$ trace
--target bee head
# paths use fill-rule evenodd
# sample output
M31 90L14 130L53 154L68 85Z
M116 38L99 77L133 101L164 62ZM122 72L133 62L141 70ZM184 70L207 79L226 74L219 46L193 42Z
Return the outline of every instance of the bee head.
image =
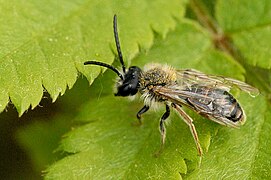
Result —
M115 96L131 96L135 95L138 91L139 85L139 77L141 73L141 69L139 67L135 66L131 66L128 70L124 75L124 78L119 80L117 83L117 93L115 93Z
M117 83L117 93L115 93L115 96L130 96L134 95L138 92L139 84L139 77L141 73L141 69L139 67L135 66L131 66L127 71L125 67L119 41L117 27L117 17L118 16L114 15L113 23L114 35L119 59L122 66L122 72L117 69L113 66L102 62L92 61L87 61L83 64L86 65L96 65L105 67L112 70L113 71L118 75L120 79Z

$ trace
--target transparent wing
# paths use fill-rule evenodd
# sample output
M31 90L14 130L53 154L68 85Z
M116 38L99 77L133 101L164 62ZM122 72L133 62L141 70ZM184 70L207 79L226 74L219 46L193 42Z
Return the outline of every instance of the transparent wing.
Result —
M215 100L213 99L215 98L211 97L194 92L189 91L182 89L182 86L174 85L173 86L161 87L156 87L154 90L155 93L162 95L170 99L178 102L179 100L187 98L192 98L190 97L201 99L199 98L211 101Z
M221 76L209 75L203 73L199 71L192 69L184 69L182 70L177 70L177 77L180 82L183 86L189 87L192 85L196 84L204 86L215 87L228 91L233 87L237 87L243 91L247 92L248 93L252 96L257 96L259 93L258 89L253 87L249 85L244 82L234 79Z
M228 119L219 112L213 109L210 109L210 104L212 104L219 103L215 105L217 106L221 106L225 105L224 110L229 110L229 106L231 108L231 104L226 104L227 102L224 95L220 94L216 96L214 93L213 96L209 96L206 94L200 94L195 92L191 92L186 90L182 90L180 86L169 86L165 87L156 87L154 90L155 94L160 94L158 95L162 96L171 102L180 105L184 105L189 107L201 115L219 124L231 127L237 128L245 122L245 114L242 119L242 120L235 122L232 121Z

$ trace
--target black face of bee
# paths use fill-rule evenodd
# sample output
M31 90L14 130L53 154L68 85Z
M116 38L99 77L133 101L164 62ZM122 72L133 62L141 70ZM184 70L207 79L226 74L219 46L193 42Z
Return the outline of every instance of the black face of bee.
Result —
M139 84L139 78L141 73L141 69L140 68L136 66L133 66L129 68L127 73L125 73L124 78L125 79L121 79L117 84L117 93L115 93L115 96L130 96L134 95L138 92Z
M127 70L124 63L119 41L117 27L117 18L115 14L114 16L113 25L115 41L118 54L119 60L122 66L122 72L114 67L114 66L102 62L94 61L88 61L84 62L84 65L95 65L105 67L113 71L118 75L120 79L117 83L117 93L115 93L115 96L130 96L134 95L138 92L139 86L139 79L141 74L141 70L140 68L136 66L132 66Z

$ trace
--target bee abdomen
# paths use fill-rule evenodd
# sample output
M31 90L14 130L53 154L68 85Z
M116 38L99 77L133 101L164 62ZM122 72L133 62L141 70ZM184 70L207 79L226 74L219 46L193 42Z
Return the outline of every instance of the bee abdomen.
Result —
M243 117L243 111L240 105L234 97L229 93L225 91L224 94L227 95L227 98L224 98L228 101L228 105L226 107L225 105L224 111L222 111L224 116L228 119L234 122L236 122L242 119Z
M202 95L206 96L206 98L187 98L187 102L198 112L202 113L203 114L208 114L208 116L212 116L214 118L222 117L227 119L233 122L242 121L244 117L243 109L242 109L240 105L234 97L228 92L224 90L220 89L216 89L199 86L197 87L193 86L189 91Z

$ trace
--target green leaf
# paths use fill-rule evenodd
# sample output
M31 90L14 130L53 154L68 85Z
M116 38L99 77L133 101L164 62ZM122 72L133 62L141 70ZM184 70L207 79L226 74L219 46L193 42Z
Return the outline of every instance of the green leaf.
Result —
M87 68L83 67L83 62L87 60L94 59L106 62L110 64L114 61L114 55L109 48L114 44L112 33L112 19L114 14L117 14L119 18L119 24L126 33L120 33L123 39L122 43L125 47L124 52L128 57L124 59L131 59L138 51L138 44L143 48L149 48L153 41L153 30L164 36L169 30L174 28L176 24L173 17L178 18L182 17L184 12L184 1L174 0L170 3L162 1L151 2L141 0L130 2L123 1L79 0L38 1L32 0L26 2L16 1L2 1L0 4L0 59L0 111L4 110L10 99L17 109L20 116L31 106L32 109L38 105L43 95L43 86L48 92L54 102L59 95L63 95L67 87L71 88L77 79L78 71L86 76L91 83L101 71L96 68ZM159 10L163 7L163 11Z
M143 126L135 126L131 124L137 120L135 116L136 112L142 107L142 102L137 101L133 102L128 101L123 98L116 98L108 87L113 87L113 82L107 81L115 75L109 71L102 78L98 78L91 88L91 101L82 107L82 110L75 119L86 124L71 131L62 142L60 148L66 152L72 154L54 164L47 170L46 179L86 178L87 179L130 179L136 177L140 179L154 178L157 179L173 179L180 178L180 172L182 175L194 172L198 172L198 167L199 160L194 142L189 129L176 114L172 113L171 119L167 126L167 138L164 151L160 156L155 157L155 153L159 150L160 144L160 134L158 128L159 119L163 113L164 108L156 112L152 112L144 114L144 122ZM169 62L177 68L184 68L188 67L198 69L215 74L229 75L234 78L243 79L244 69L230 57L225 54L212 49L210 39L207 33L195 23L190 21L184 20L178 24L177 28L164 39L158 38L149 52L143 53L138 57L133 60L133 65L141 65L150 59L159 63ZM209 148L211 139L217 140L223 138L227 138L231 143L239 144L240 138L244 141L247 142L245 137L237 137L233 136L228 138L231 132L238 133L247 133L247 129L238 130L220 126L188 110L192 118L196 120L195 125L197 129L201 143L205 151L206 155L203 159L203 162L209 158L209 153L206 152ZM242 94L240 100L248 114L248 121L252 127L254 122L258 125L264 121L257 121L257 119L253 119L257 113L264 112L266 106L262 107L258 106L262 99L253 99L247 94ZM227 132L220 136L220 130L217 135L219 128ZM242 155L242 151L238 152L238 148L235 152L236 156ZM251 111L255 107L259 108L252 117L253 111ZM245 101L249 101L247 105Z
M271 69L270 37L271 31L270 27L271 19L271 1L243 0L219 0L216 5L216 17L219 24L228 36L232 38L234 43L240 52L249 65L258 66L262 68Z
M28 113L27 116L23 116L20 122L24 121L28 124L26 126L22 126L16 131L15 138L19 145L28 155L33 165L33 169L36 173L38 175L47 167L58 159L64 156L63 152L57 151L58 147L63 135L64 134L70 131L73 127L79 125L73 121L76 114L81 111L80 106L89 101L89 96L90 92L89 83L86 78L79 78L72 89L67 91L64 96L60 97L57 102L53 104L48 100L43 100L42 103L44 107L40 108ZM11 119L2 118L9 121L13 119ZM16 118L14 121L19 123ZM13 115L15 118L17 117Z
M241 96L240 101L242 102L248 118L246 124L239 130L227 128L220 128L216 136L213 140L209 148L209 151L203 159L201 168L188 175L186 179L221 179L223 176L223 179L268 179L271 177L270 166L270 156L271 152L270 147L271 144L268 132L270 132L271 128L270 115L271 111L264 97L260 96L254 99Z
M222 75L248 81L264 89L258 97L252 98L247 94L239 92L233 92L247 114L247 123L239 129L224 127L202 117L188 109L184 108L194 120L204 153L200 169L198 166L199 160L194 142L189 129L178 115L172 113L167 123L167 137L164 151L159 157L155 156L160 147L160 134L158 128L159 119L165 111L163 107L156 111L151 111L143 115L144 124L140 126L133 125L137 122L135 115L144 104L138 100L132 102L120 97L114 97L112 89L116 75L109 70L97 78L90 88L79 88L76 94L68 95L60 110L55 110L58 116L50 117L52 125L40 123L24 130L19 138L26 146L37 165L47 167L48 162L44 157L51 161L50 151L56 143L56 137L60 138L54 123L59 122L61 131L67 126L66 122L80 122L81 126L75 125L70 132L64 136L59 149L66 157L56 162L47 169L45 178L49 179L169 179L270 179L271 175L270 166L271 145L269 133L271 129L270 94L270 79L268 42L270 33L266 24L266 12L259 16L261 3L249 1L225 1L219 0L210 5L211 14L216 14L220 26L233 41L233 46L242 56L242 61L225 49L218 51L216 41L220 31L213 32L207 27L201 27L197 22L181 19L184 8L179 15L177 10L183 5L165 2L160 7L161 3L141 2L137 1L132 6L129 2L112 4L118 13L119 21L119 31L123 53L127 64L137 65L141 67L150 62L167 63L178 69L187 68L194 68L210 74ZM77 46L73 52L75 42L66 46L71 52L84 54L78 57L76 67L85 74L91 83L100 71L100 67L81 67L84 60L94 59L111 64L114 56L108 49L115 49L112 30L112 11L110 2L102 3L89 11L93 4L89 3L82 13L78 9L76 17L67 16L66 20L73 19L80 20L82 28L78 32L79 36L85 34L83 39L90 39L94 41L85 41ZM252 13L251 9L256 9L258 18L252 20L248 19ZM106 28L95 27L98 22L97 17ZM43 132L52 132L51 136L45 137ZM40 137L41 142L37 144L34 137ZM262 4L266 7L269 2L263 0ZM248 18L239 18L245 14L249 14ZM49 36L48 41L53 43L54 39ZM97 46L102 51L92 51ZM58 22L57 27L61 27L64 23ZM117 60L113 66L120 67ZM177 18L167 17L172 13ZM80 14L89 14L82 19ZM205 11L201 18L206 20ZM227 2L234 5L227 8ZM239 20L226 20L231 17ZM48 150L44 152L45 148L48 143ZM48 51L49 55L56 52ZM74 21L75 27L79 22ZM92 24L84 22L97 22ZM82 60L82 56L88 58ZM65 31L69 28L67 24ZM221 39L223 44L225 39ZM247 5L244 9L243 4ZM175 11L171 12L172 7Z
M271 23L271 13L269 10L271 7L271 2L267 0L268 1L246 0L240 0L236 1L232 0L218 0L216 4L216 16L219 23L222 28L228 32L233 31L239 31L244 29L248 29L257 27L266 26Z
M45 167L52 163L57 159L64 156L59 153L54 152L58 146L62 135L68 131L71 123L67 120L71 120L71 117L66 116L62 115L63 116L57 115L54 119L53 123L48 123L48 119L36 118L36 121L27 127L21 128L17 131L16 135L16 139L24 150L29 153L29 157L34 165L35 163L34 170L40 173Z

